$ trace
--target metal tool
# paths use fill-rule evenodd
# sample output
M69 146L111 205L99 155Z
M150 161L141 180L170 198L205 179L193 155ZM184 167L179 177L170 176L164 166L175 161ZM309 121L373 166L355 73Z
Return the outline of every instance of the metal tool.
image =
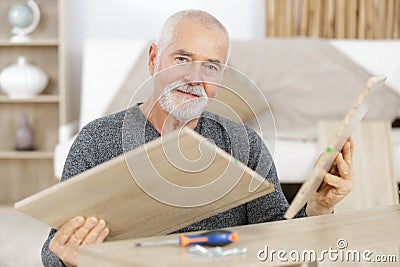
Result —
M221 247L217 247L209 248L210 249L205 248L200 245L195 245L194 247L190 248L189 252L193 254L204 256L213 257L228 256L233 255L246 254L247 252L247 248L236 248L225 250L224 251Z
M224 230L214 230L210 231L200 234L194 235L190 235L180 234L178 239L173 239L157 241L152 241L137 243L136 246L152 246L174 244L179 244L181 248L190 245L194 245L199 244L203 245L216 247L217 246L222 246L238 241L238 233Z

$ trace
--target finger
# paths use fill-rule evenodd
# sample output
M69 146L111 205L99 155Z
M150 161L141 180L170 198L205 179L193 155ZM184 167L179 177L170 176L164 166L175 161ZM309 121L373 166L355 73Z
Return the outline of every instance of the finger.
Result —
M107 227L105 228L104 228L102 232L98 235L96 241L95 240L96 245L98 243L102 243L109 234L109 228Z
M98 219L94 217L90 217L92 218L87 219L84 225L77 230L71 237L68 241L67 244L70 245L78 247L86 236L98 223Z
M350 178L349 177L349 167L348 165L343 158L343 157L342 153L339 153L338 157L336 159L337 164L338 168L338 173L339 171L340 176L346 179Z
M346 163L351 164L352 161L350 147L350 143L348 140L343 147L342 152L343 157Z
M60 228L56 234L53 239L56 243L60 245L64 245L67 242L77 229L78 229L83 225L85 221L84 217L80 216L78 216L71 219Z
M104 220L99 220L98 224L87 234L82 243L83 244L92 244L96 241L99 234L103 231L106 226L106 224Z
M329 185L336 188L340 188L343 187L343 181L340 177L333 175L329 173L327 173L324 177L324 182Z
M350 144L350 153L352 159L354 155L354 141L352 137L349 138Z
M321 193L322 192L326 192L330 188L332 187L323 180L320 186L317 191L317 192Z
M331 170L330 168L329 173L336 175L337 175L337 166L336 159L332 165Z

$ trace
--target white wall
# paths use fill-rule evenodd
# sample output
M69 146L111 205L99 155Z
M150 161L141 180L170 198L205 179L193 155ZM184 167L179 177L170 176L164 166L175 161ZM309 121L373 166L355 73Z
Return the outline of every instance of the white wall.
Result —
M232 38L238 39L251 38L260 38L264 36L264 0L112 0L67 0L65 4L67 25L66 34L67 69L69 82L68 95L69 114L68 121L77 120L79 115L79 103L81 76L82 43L87 39L124 38L155 39L158 35L160 28L168 16L179 10L191 8L204 10L216 16L228 29Z

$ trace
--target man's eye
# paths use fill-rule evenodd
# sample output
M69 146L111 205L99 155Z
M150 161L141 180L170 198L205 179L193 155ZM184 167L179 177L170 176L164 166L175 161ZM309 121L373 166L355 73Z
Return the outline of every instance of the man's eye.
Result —
M176 59L175 60L179 63L183 63L187 62L187 59L184 57L176 57Z
M206 64L206 67L207 71L213 72L217 72L219 69L216 65L212 64Z

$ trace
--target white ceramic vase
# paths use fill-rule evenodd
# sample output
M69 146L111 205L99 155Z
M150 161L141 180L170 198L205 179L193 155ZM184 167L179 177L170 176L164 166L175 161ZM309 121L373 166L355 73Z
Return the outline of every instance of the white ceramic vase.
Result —
M18 57L17 63L10 65L4 69L0 74L0 87L10 98L17 99L31 98L41 93L46 87L48 83L48 77L46 73L40 68L25 61L27 60L23 57Z

